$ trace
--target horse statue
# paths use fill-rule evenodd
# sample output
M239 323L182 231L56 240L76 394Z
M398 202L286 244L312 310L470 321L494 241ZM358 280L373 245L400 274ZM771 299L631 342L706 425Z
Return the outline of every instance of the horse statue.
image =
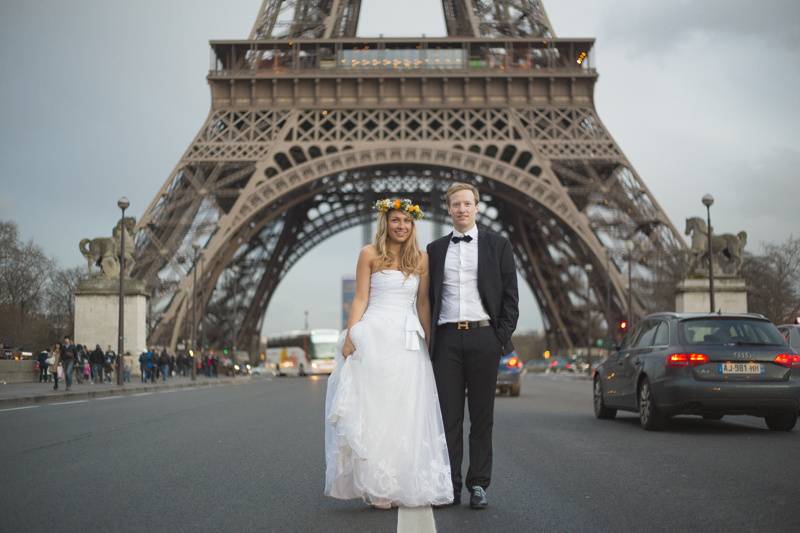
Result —
M747 233L741 230L737 235L729 234L712 235L713 258L712 256L714 273L729 276L735 276L739 274L743 261L743 250L747 240ZM691 244L688 261L688 272L703 275L707 274L708 262L708 230L706 221L699 217L686 218L685 235L691 236Z
M106 237L91 239L82 239L79 244L79 248L82 254L87 260L87 265L90 275L98 275L110 278L117 278L120 274L119 254L120 250L120 240L121 232L125 231L126 242L125 247L126 273L130 272L134 263L133 254L134 250L133 235L136 222L134 217L127 217L119 221L112 231L112 237ZM92 274L92 264L100 268L100 274Z

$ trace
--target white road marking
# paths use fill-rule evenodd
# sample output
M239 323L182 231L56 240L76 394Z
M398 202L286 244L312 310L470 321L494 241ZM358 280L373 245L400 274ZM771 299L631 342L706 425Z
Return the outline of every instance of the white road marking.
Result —
M75 401L62 402L54 403L50 403L49 405L57 406L64 405L78 404L82 403L86 403L89 401L87 400L79 400Z
M144 392L146 393L142 393L134 394L130 395L130 397L136 397L152 395L154 393L152 392Z
M0 409L0 412L13 411L29 409L37 408L41 406L37 405L34 405L32 406L28 406L18 407L12 408Z
M426 507L416 507L412 508L400 507L398 510L397 533L436 533L436 527L432 509L429 505Z
M100 397L94 398L94 400L99 401L109 400L118 399L122 398L124 396L107 396L105 397Z

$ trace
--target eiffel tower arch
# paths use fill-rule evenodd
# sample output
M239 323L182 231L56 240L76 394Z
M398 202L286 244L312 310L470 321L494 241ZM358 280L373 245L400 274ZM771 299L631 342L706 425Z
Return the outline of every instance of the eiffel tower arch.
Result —
M567 349L585 345L589 314L604 328L627 315L627 267L622 258L626 240L661 252L686 246L674 226L599 119L593 97L597 75L592 56L593 39L557 39L540 0L442 0L448 36L440 38L359 38L355 36L361 0L264 0L248 40L211 41L212 62L208 78L213 103L204 124L136 226L136 276L153 289L150 343L174 346L180 338L189 338L194 315L210 345L256 348L268 304L282 278L303 255L326 238L374 219L370 206L376 197L403 195L420 203L432 221L448 221L442 194L453 180L474 183L482 193L479 224L507 235L514 246L519 272L529 285L542 312L545 330L553 342ZM647 276L649 265L636 258L635 276ZM201 258L194 265L192 245L202 247ZM634 299L634 313L642 313L643 305Z

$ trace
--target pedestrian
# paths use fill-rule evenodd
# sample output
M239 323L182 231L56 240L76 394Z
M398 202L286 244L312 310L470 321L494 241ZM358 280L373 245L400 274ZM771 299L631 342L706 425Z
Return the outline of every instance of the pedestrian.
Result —
M65 336L61 349L60 358L63 369L64 378L66 387L66 391L70 391L72 383L72 376L76 354L77 346L73 345L69 336Z
M146 354L146 367L148 378L151 383L155 383L156 375L157 359L153 348L149 348Z
M169 356L164 348L163 348L161 354L159 358L159 364L161 372L162 379L163 383L167 381L167 377L169 374Z
M84 360L82 369L83 375L84 380L90 383L91 383L91 365L88 358Z
M123 357L123 381L127 383L131 383L131 376L133 365L133 356L129 353L131 352L127 352Z
M140 375L140 379L142 383L146 383L146 351L143 351L139 357Z
M103 369L105 358L105 356L98 343L96 347L91 353L92 375L92 379L95 384L103 382Z
M56 343L51 349L48 356L47 361L48 383L53 380L57 377L56 366L58 364L57 359L58 352L60 349L60 344Z
M48 378L48 365L47 361L49 357L47 350L42 350L38 355L37 359L39 366L39 383L47 382Z
M82 384L83 369L84 363L89 357L86 348L82 345L78 344L76 347L74 367L76 381L80 384Z
M61 344L56 343L52 350L51 361L49 361L49 367L52 372L54 384L53 390L58 390L59 371L61 370L60 364L60 360Z
M105 353L104 360L104 366L106 373L106 381L110 384L113 380L114 371L117 355L112 349L110 345L107 345L107 349Z

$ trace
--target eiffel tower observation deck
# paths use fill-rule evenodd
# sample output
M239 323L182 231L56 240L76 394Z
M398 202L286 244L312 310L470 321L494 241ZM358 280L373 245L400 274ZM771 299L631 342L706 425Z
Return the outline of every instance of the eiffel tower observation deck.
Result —
M627 262L623 259L626 242L662 254L685 246L680 235L599 119L594 103L595 69L592 38L557 38L540 0L443 0L447 37L367 38L356 37L360 0L264 0L248 40L211 40L211 63L208 78L212 99L209 117L137 224L135 275L153 290L153 330L150 343L174 346L201 327L207 344L256 348L269 301L286 273L309 250L332 235L373 220L372 204L377 196L405 196L419 203L433 221L447 222L443 193L454 180L474 183L482 194L478 224L507 235L513 244L519 271L536 297L550 342L568 349L586 345L586 321L596 323L596 336L627 315ZM651 267L643 257L634 257L634 277L647 277ZM634 298L633 313L643 313L647 305Z

